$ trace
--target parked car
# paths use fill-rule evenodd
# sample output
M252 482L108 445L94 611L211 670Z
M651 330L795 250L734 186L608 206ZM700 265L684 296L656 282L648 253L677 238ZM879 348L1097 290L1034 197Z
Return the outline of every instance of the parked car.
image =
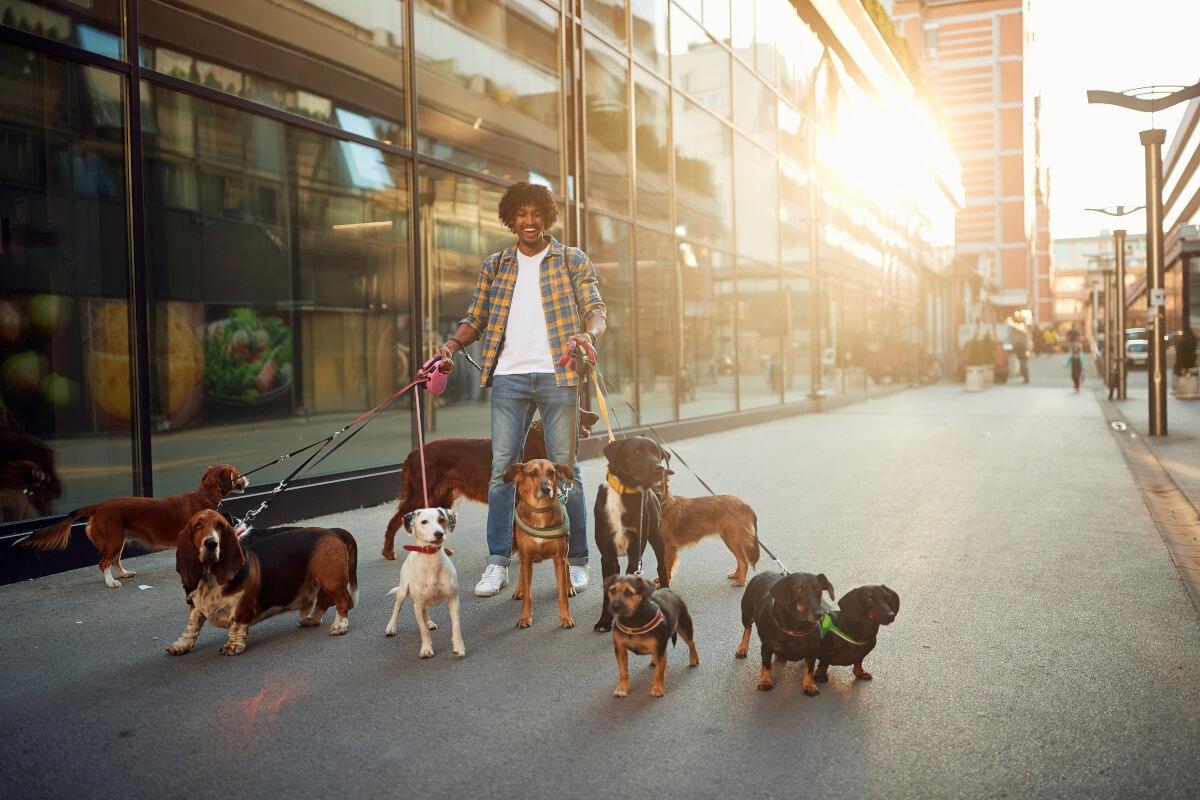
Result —
M1134 367L1145 367L1149 357L1149 351L1148 340L1144 339L1133 339L1126 342L1125 348L1129 366Z

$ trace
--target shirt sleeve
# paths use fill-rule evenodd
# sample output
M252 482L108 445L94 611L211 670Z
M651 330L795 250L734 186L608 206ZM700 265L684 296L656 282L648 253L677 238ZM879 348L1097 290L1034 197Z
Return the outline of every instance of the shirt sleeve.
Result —
M472 326L480 337L486 329L489 312L490 287L495 271L494 259L490 256L484 263L465 316L458 323Z
M572 248L569 259L570 273L577 305L580 310L581 318L585 321L597 315L607 318L607 310L599 291L596 270L586 253L577 248Z

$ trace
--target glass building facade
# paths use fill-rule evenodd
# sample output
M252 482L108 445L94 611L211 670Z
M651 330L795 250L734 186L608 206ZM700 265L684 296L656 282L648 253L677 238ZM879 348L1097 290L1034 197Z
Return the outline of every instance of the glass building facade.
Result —
M799 403L814 395L858 392L916 378L926 361L950 352L948 257L961 177L946 142L878 40L863 38L858 0L836 3L839 19L821 19L807 3L778 0L108 0L0 0L0 395L6 434L29 436L53 450L61 491L47 507L6 510L5 522L63 512L113 495L188 492L209 464L230 462L246 468L326 435L403 384L463 315L483 258L512 241L497 217L498 198L514 180L545 184L560 202L556 237L586 248L597 268L610 322L599 365L618 394L654 425ZM316 470L340 480L395 471L414 442L415 413L407 397ZM488 435L488 395L464 363L424 418L431 437ZM2 490L20 489L20 469L5 461ZM286 473L283 464L254 476L269 485ZM633 415L618 399L617 416L628 426Z

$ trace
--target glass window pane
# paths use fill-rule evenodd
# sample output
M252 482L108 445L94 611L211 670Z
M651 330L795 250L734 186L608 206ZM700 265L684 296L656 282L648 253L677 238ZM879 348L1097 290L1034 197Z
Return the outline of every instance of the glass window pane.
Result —
M738 0L738 11L732 15L731 47L734 55L753 67L755 60L754 53L755 27L754 8L755 0Z
M792 402L806 399L811 389L811 380L813 321L813 309L811 289L811 280L807 277L794 275L785 269L783 275L783 296L785 305L784 360L785 401Z
M638 345L637 349L640 404L639 410L643 421L652 424L674 419L677 341L679 334L676 309L674 237L638 227L635 246L637 293Z
M354 3L317 2L319 14L291 3L204 3L202 15L173 0L141 0L141 62L150 69L307 117L362 136L405 146L406 99L405 6L401 0L364 0Z
M0 521L68 512L79 506L132 492L131 413L128 260L124 161L123 82L118 74L49 57L0 43L0 181L0 471L16 490Z
M757 69L770 83L774 83L776 79L776 39L779 29L776 27L780 9L778 4L772 0L757 0L755 5L756 31L755 64Z
M693 103L676 94L674 108L674 131L687 131L687 136L677 136L675 142L676 208L676 226L680 234L706 241L728 245L732 244L731 140L730 129Z
M779 220L778 182L774 156L737 134L735 148L737 223L737 245L739 254L773 263L778 262Z
M121 0L88 0L84 2L68 2L48 3L31 0L3 0L0 4L0 25L14 28L68 44L115 59L124 59L124 48L121 33Z
M584 19L587 26L594 29L623 44L626 42L626 0L584 0Z
M731 36L730 0L703 0L703 22L708 31L719 41L729 44Z
M589 34L585 38L585 53L587 185L586 202L625 215L629 215L629 82L628 59L617 54Z
M634 55L638 57L646 64L665 77L668 69L667 0L631 0L631 38Z
M734 62L734 124L742 131L752 136L765 146L772 149L776 148L776 118L777 94L769 88L755 75L739 63Z
M740 409L776 404L780 402L783 382L783 337L785 304L780 289L779 272L774 266L744 260L740 262L737 284L738 356Z
M420 109L418 145L422 153L504 178L543 184L561 194L560 142L561 104L559 52L559 14L536 0L474 0L468 3L445 0L418 0L415 33Z
M637 216L639 221L666 226L670 226L670 117L668 88L641 70L635 70L635 130L637 189Z
M682 311L682 347L680 417L686 419L733 411L736 407L735 385L736 353L734 338L734 294L732 261L728 255L702 244L680 240L677 247L678 270L681 277Z
M636 424L627 402L635 405L634 380L634 343L633 286L630 249L631 227L628 223L597 214L587 214L587 253L596 268L600 291L607 308L608 322L606 332L598 348L599 367L608 383L604 388L612 393L609 405L615 421L626 427Z
M164 494L191 489L199 466L228 460L242 466L320 438L389 395L412 371L408 334L412 311L409 265L409 178L405 161L366 146L339 141L161 87L142 84L156 136L145 137L146 244L151 315L151 392L156 490ZM374 421L370 437L361 437L320 464L315 474L400 462L409 447L410 413L404 401ZM263 483L279 479L295 465L280 464L255 479Z
M728 52L714 41L699 25L677 7L673 5L671 19L672 80L676 88L687 93L696 100L722 117L728 118L730 114L730 83L729 70L730 60Z

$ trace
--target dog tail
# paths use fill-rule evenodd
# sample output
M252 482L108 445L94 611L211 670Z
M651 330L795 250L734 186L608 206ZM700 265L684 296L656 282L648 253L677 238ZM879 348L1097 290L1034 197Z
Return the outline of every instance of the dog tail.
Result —
M760 547L758 539L758 528L757 517L753 510L749 510L754 536L744 544L743 552L747 560L752 567L756 567L760 556Z
M398 584L397 586L388 591L386 595L398 595L401 587Z
M354 605L358 605L359 595L359 590L357 576L357 563L358 559L357 544L352 534L343 529L333 529L347 548L348 558L348 590Z
M20 546L43 550L63 550L68 546L72 526L77 519L92 516L99 504L78 508L61 521L52 526L37 531L19 542Z

